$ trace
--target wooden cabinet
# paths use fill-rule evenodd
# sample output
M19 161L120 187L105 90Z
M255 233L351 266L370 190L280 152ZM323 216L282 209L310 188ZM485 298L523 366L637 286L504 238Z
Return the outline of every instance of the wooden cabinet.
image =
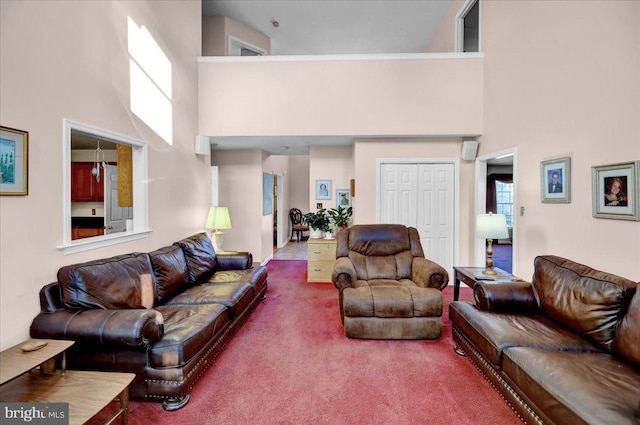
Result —
M104 228L72 228L72 240L98 236L104 235Z
M336 258L336 240L320 239L309 239L308 240L308 275L307 282L331 282L331 276Z
M100 166L100 182L97 182L95 176L91 173L95 163L89 162L71 162L71 202L103 202L104 198L104 169Z

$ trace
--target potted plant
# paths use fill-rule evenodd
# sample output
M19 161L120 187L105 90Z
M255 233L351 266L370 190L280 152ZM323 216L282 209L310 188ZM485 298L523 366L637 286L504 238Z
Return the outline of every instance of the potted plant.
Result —
M348 226L348 222L352 215L352 207L344 208L342 206L338 206L338 208L332 208L328 210L328 214L333 220L335 222L336 228L344 228Z
M303 222L309 225L310 229L311 229L309 237L314 239L322 237L322 232L329 231L330 229L329 224L330 224L328 216L326 214L326 209L320 209L315 212L309 212L303 215Z

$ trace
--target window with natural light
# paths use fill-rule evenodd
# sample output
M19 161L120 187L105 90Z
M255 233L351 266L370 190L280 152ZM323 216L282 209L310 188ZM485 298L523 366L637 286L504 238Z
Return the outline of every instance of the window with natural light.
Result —
M496 189L496 213L505 215L508 227L513 227L513 183L511 182L495 181Z
M148 30L143 26L138 26L132 18L128 16L128 50L130 57L130 110L169 144L172 145L172 67L171 62L162 50Z

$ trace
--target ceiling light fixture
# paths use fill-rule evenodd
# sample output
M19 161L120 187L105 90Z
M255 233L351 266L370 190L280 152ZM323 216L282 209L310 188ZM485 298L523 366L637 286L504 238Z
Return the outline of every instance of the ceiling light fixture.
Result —
M272 24L274 28L278 28L279 26L279 22L275 20L274 21L273 19Z

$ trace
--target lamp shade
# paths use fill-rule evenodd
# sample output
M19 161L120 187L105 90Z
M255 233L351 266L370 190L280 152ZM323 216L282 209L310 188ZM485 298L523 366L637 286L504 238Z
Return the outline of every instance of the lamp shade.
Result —
M229 214L228 207L216 206L218 207L211 207L209 211L205 226L206 229L213 229L217 230L224 229L228 229L232 228Z
M494 214L490 213L488 214L478 214L476 218L476 236L486 239L495 239L508 238L509 236L505 215L501 214Z

